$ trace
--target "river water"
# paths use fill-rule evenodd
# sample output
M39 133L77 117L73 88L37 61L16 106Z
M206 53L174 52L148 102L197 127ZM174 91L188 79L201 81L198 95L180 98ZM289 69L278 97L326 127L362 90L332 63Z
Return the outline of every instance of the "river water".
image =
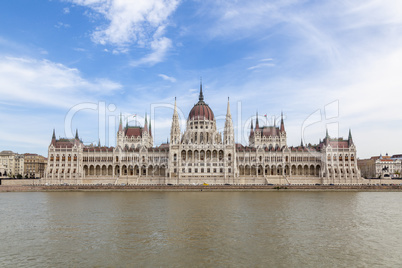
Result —
M402 193L398 192L52 192L37 192L33 193L0 193L0 267L402 267Z

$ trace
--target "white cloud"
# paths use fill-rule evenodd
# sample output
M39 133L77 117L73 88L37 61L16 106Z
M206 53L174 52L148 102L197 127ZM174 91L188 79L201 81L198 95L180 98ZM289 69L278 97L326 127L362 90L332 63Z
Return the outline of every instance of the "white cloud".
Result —
M153 65L157 63L162 61L165 57L168 50L171 48L172 44L171 40L165 37L160 38L160 39L152 41L151 46L153 52L138 60L133 61L129 64L132 66L147 65Z
M117 83L104 78L91 81L83 78L78 70L73 68L69 68L63 65L46 60L38 60L23 58L0 57L0 86L0 94L4 100L14 103L44 104L49 106L68 107L82 101L83 96L90 96L96 94L101 95L108 94L117 90L121 89L121 85Z
M174 77L170 77L164 74L158 74L158 76L165 80L172 82L176 82L176 79Z
M92 40L96 43L104 45L109 44L116 46L112 53L116 54L128 52L127 47L134 44L141 48L153 51L146 56L134 62L134 66L142 64L154 64L163 60L166 53L172 44L171 40L163 36L168 22L168 18L176 9L180 0L137 0L134 2L130 0L70 0L70 2L80 5L88 7L104 16L110 22L106 25L97 27L92 36Z

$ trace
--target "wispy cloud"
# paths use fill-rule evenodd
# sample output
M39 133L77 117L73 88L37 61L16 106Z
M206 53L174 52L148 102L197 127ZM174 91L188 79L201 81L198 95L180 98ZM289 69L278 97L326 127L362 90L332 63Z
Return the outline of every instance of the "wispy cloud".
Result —
M272 67L276 65L273 62L272 64L273 59L269 58L265 59L263 59L259 61L261 62L256 65L252 66L246 69L251 70L260 69L266 67Z
M66 24L62 22L58 22L55 26L57 28L68 28L71 26L68 24Z
M168 24L168 18L176 9L180 0L137 0L134 2L130 0L71 0L69 1L78 5L85 6L102 15L107 19L109 24L97 27L92 34L92 40L96 43L104 45L109 44L117 47L113 51L114 54L129 52L126 48L134 44L139 48L152 51L149 54L140 59L133 62L133 66L144 64L154 64L163 60L172 43L170 39L164 36L165 28Z
M173 82L176 82L176 78L168 76L164 74L158 74L158 76L165 80L175 83Z

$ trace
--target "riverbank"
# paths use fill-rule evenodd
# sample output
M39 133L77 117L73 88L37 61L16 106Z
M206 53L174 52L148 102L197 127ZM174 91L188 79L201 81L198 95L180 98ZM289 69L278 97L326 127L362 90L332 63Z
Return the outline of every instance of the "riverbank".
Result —
M231 191L368 191L402 191L402 185L290 185L286 186L264 185L194 185L128 185L124 186L118 185L51 185L47 186L43 185L28 185L24 186L0 186L0 192L39 192L90 191L204 191L208 192Z

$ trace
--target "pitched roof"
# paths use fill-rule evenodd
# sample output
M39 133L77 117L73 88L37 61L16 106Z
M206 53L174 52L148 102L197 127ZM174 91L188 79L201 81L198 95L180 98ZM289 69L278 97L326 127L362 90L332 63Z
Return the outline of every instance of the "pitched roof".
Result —
M143 128L141 127L134 127L130 126L125 129L125 135L131 137L131 136L138 137L138 136L142 137Z

